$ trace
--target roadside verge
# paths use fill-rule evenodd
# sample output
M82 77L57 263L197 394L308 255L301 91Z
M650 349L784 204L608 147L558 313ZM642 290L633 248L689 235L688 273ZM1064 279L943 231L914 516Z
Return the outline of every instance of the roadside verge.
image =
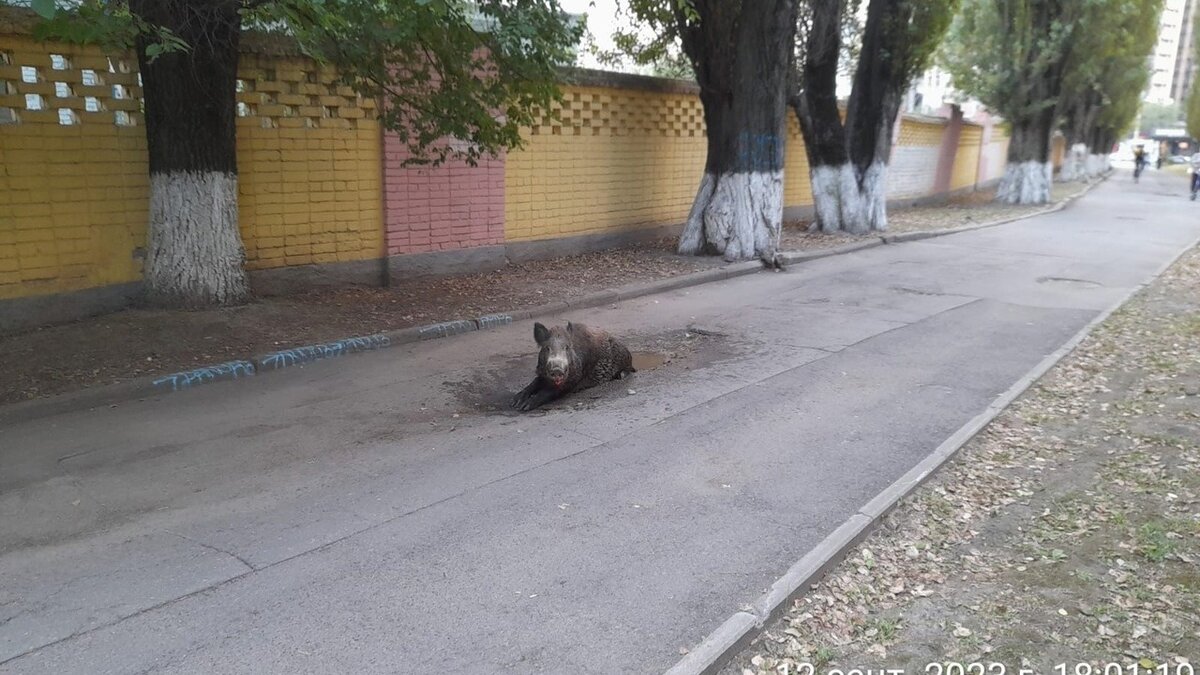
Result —
M605 306L617 302L761 272L763 268L759 262L751 261L663 279L602 290L568 301L559 301L525 309L423 325L392 331L350 337L255 355L249 354L230 360L174 373L143 377L120 383L83 389L55 396L0 406L0 423L34 419L70 411L108 406L192 389L205 384L260 376L317 361L505 326L517 321L556 315L564 312ZM888 244L919 240L996 226L1061 210L1092 189L1099 181L1080 192L1038 212L1000 220L960 227L882 235L831 248L782 253L784 262L790 265Z

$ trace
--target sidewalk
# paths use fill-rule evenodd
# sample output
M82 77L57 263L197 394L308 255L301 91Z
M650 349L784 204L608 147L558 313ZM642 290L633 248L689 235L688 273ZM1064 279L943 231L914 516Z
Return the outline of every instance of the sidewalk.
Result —
M854 549L828 576L723 671L729 675L797 673L805 662L821 670L879 665L923 673L928 662L1002 663L1012 672L1025 666L1049 674L1057 663L1089 663L1100 673L1106 663L1118 664L1123 673L1173 672L1200 659L1200 308L1200 250L1193 250L1155 283L1117 313L969 445L954 462L887 517L883 527Z
M399 283L389 288L357 287L262 299L242 307L194 312L131 310L0 338L0 405L240 359L272 351L426 324L516 310L579 297L621 285L667 278L721 266L720 259L675 256L673 238L627 248L510 266L495 272ZM1005 219L1043 211L1047 207L1011 207L988 203L989 193L980 192L944 205L898 210L891 215L892 232L940 229ZM784 250L811 250L851 243L857 238L806 233L805 223L790 224L782 241ZM1084 185L1056 185L1056 203L1083 191Z

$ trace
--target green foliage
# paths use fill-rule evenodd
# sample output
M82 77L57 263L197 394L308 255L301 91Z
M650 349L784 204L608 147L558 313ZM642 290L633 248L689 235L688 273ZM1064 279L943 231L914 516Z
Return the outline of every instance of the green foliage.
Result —
M111 51L132 50L139 35L148 36L146 49L147 57L152 60L166 53L188 51L188 45L168 29L148 23L132 13L124 3L116 3L105 0L84 0L77 2L66 0L33 0L30 7L44 19L34 27L34 37L40 40L55 40L77 44L97 44Z
M1197 83L1193 83L1187 103L1186 114L1186 126L1188 135L1194 139L1200 139L1200 87Z
M974 97L1009 120L1027 119L1057 104L1061 74L1071 44L1075 38L1075 18L1068 10L1084 0L964 0L961 10L955 19L940 55L941 62L952 75L956 88Z
M1055 108L1073 133L1082 134L1101 129L1113 135L1124 132L1135 119L1149 75L1146 60L1155 43L1162 0L965 0L941 59L954 78L955 86L976 98L1011 121L1025 120L1048 108Z
M1187 131L1191 138L1200 140L1200 77L1194 76L1186 106L1186 113ZM1200 62L1200 38L1194 41L1195 57ZM1196 17L1195 30L1200 31L1200 13Z
M884 15L885 24L883 28L884 42L889 46L888 57L894 69L894 76L903 88L907 88L915 78L919 76L927 69L945 36L959 5L959 0L903 0L887 4L892 5L892 10Z
M521 145L520 128L531 123L536 110L548 110L559 97L556 68L571 62L582 28L572 23L553 0L239 0L246 29L285 35L295 40L307 55L337 67L344 81L362 95L382 101L381 120L410 148L412 164L439 163L454 157L475 164L479 158ZM147 57L187 48L161 27L150 25L130 13L125 3L106 0L57 0L58 10L38 28L38 36L126 48L133 47L136 37L150 35Z
M1179 104L1156 104L1147 102L1142 105L1141 109L1139 130L1144 133L1149 133L1158 128L1172 128L1180 126L1180 122L1184 119L1184 107Z
M282 25L312 57L336 65L344 79L363 95L386 101L381 120L407 145L414 158L409 163L439 163L453 157L473 164L482 156L520 145L519 128L532 124L536 109L548 110L559 95L555 68L573 61L572 49L580 37L581 28L570 24L554 0L395 0L383 3L373 0L279 0L264 4L250 16L258 27Z
M691 0L622 0L618 5L618 24L627 27L617 29L612 36L614 48L607 50L593 49L593 53L601 63L613 67L623 63L627 58L636 65L648 67L654 74L659 76L691 79L694 75L693 66L679 46L680 28L677 10L692 21L699 20Z

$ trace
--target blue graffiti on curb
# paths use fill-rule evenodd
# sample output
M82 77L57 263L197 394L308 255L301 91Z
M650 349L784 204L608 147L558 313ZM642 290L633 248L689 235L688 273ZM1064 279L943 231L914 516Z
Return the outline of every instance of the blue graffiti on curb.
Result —
M338 357L347 354L377 349L389 346L391 341L388 336L381 334L349 338L329 343L292 348L272 353L258 359L260 367L267 369L279 369L290 366L322 359Z
M429 325L421 327L418 332L421 340L440 338L471 331L476 330L477 326L476 322L471 320L459 320Z
M505 314L493 314L477 317L476 322L481 330L485 330L498 327L512 324L513 320L511 315Z
M152 385L156 388L168 388L173 391L190 388L194 385L220 380L251 376L257 373L254 364L248 361L233 361L224 363L171 374L153 380Z

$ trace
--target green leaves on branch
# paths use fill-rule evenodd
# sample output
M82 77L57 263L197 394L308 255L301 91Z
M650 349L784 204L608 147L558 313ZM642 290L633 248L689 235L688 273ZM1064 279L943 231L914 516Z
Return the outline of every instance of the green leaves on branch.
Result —
M572 63L582 27L572 25L555 0L479 0L472 2L449 0L282 0L264 3L247 17L259 29L282 31L295 38L306 53L337 68L344 82L364 96L382 101L381 120L409 148L409 164L437 164L453 158L475 164L486 155L493 155L521 144L520 128L534 124L536 111L549 111L558 99L557 67Z
M953 75L955 85L1011 121L1019 121L1052 107L1070 129L1079 131L1100 126L1116 135L1125 129L1136 115L1148 73L1146 60L1154 46L1162 0L965 0L942 52L942 62Z
M146 54L152 60L166 53L188 51L188 45L170 30L147 22L130 12L125 3L106 0L84 0L78 3L67 0L32 0L30 7L44 19L34 27L33 36L40 40L55 40L77 44L97 44L110 51L123 51L133 49L139 35L148 36Z
M1200 77L1196 77L1192 82L1189 96L1186 105L1186 113L1187 131L1191 138L1200 140ZM1195 40L1195 58L1200 62L1200 40ZM1200 14L1197 14L1194 29L1200 30Z
M571 64L581 31L552 0L220 0L240 3L245 28L293 38L305 54L337 68L344 82L361 95L381 101L381 121L407 145L411 164L437 164L456 157L474 165L480 158L521 145L520 127L532 125L536 111L549 111L560 96L556 68ZM187 50L189 46L165 28L147 23L119 0L35 0L35 8L44 18L34 33L39 38L101 45L108 49L127 50L147 35L146 57L152 59Z

